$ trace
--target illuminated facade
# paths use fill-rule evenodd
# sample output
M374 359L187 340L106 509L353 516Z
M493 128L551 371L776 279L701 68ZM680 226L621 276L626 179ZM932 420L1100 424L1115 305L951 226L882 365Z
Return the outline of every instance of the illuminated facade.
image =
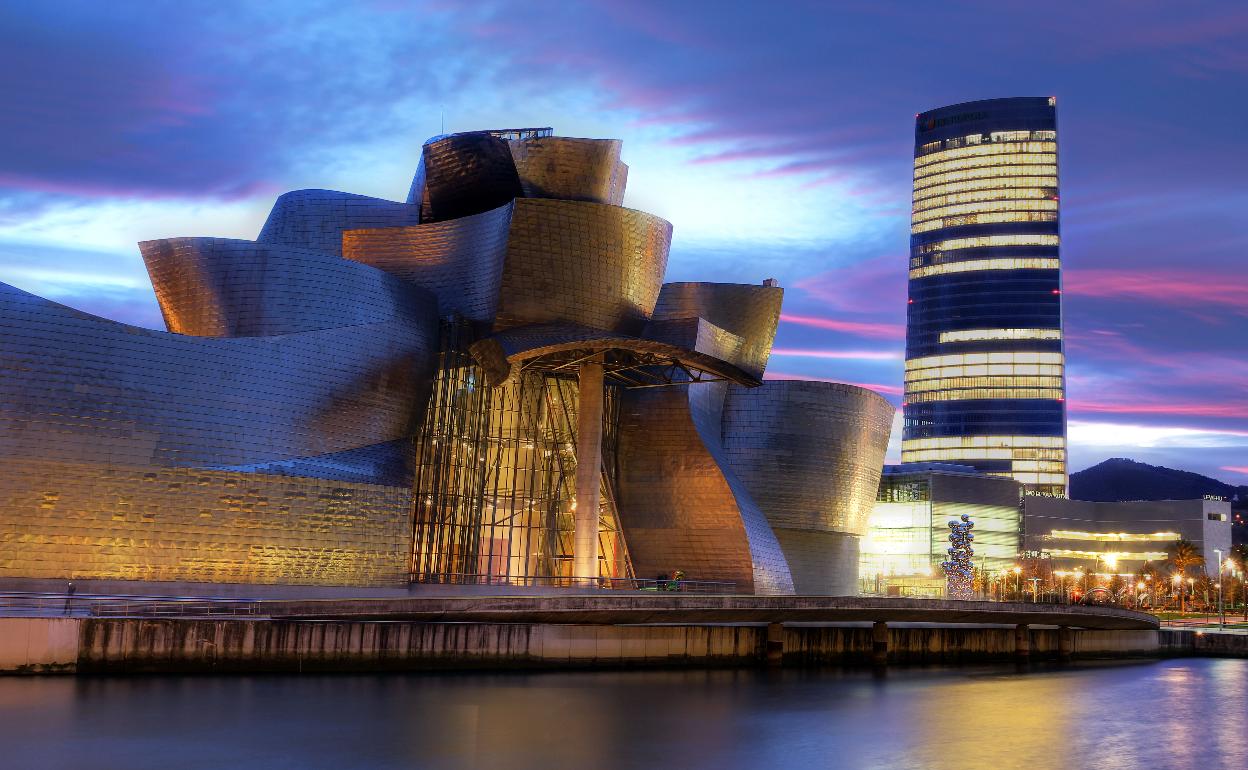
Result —
M543 128L462 133L428 140L405 203L316 189L281 195L256 240L169 238L139 244L169 332L128 327L0 286L0 577L399 586L410 581L629 585L627 578L682 570L690 580L729 581L744 593L845 592L878 480L892 410L876 393L829 383L762 382L784 295L776 284L663 283L672 226L658 217L621 206L627 177L618 141L558 137Z
M1162 563L1167 559L1167 549L1181 538L1191 541L1204 557L1206 571L1216 575L1217 549L1226 558L1232 543L1230 505L1228 501L1205 499L1153 501L1096 502L1029 496L1024 498L1027 550L1046 553L1058 569L1082 569L1088 572L1134 574L1146 562Z
M969 466L932 463L917 463L885 467L860 554L859 581L863 593L920 596L943 596L946 582L940 566L950 545L948 522L966 513L974 523L974 567L992 572L1015 564L1022 545L1021 485L1012 479L981 474Z
M1064 496L1067 484L1064 353L1062 335L1056 115L1053 98L1006 98L959 104L922 113L916 117L902 456L903 463L943 462L969 465L985 473L1011 477L1036 493Z

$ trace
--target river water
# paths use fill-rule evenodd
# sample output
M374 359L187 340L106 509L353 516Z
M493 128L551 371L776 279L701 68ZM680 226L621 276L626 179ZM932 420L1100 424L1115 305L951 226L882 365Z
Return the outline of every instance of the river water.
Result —
M896 668L881 676L862 670L754 670L332 676L0 678L0 768L88 768L133 770L187 768L617 768L920 768L970 770L1113 770L1119 768L1248 768L1248 660L1186 659L1061 668Z

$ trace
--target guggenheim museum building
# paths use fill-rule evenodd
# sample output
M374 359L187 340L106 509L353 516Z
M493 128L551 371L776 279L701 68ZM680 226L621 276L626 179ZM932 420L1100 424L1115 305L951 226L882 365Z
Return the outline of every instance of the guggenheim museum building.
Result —
M0 578L393 587L416 582L529 583L551 579L611 586L681 570L689 580L730 581L741 594L854 593L859 547L877 490L894 408L872 391L836 383L763 379L784 296L773 280L754 285L663 282L673 226L656 216L622 207L627 173L619 141L557 137L548 128L459 133L427 141L406 202L303 189L280 196L255 241L184 236L139 244L168 330L156 331L101 319L0 283Z

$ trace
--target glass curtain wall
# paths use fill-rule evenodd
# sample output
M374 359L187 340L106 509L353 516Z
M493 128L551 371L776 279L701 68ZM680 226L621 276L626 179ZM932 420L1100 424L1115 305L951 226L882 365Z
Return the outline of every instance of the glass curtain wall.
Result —
M467 350L474 337L470 324L450 321L444 322L439 368L426 420L416 438L415 525L412 574L417 582L546 583L545 579L572 577L578 392L576 377L529 370L499 388L486 387L483 374ZM615 504L616 450L619 402L617 385L605 388L602 485L600 506L599 577L624 578L632 576Z
M916 116L902 461L968 464L985 473L1013 478L1037 494L1066 495L1065 378L1061 303L1058 150L1055 99L1026 97L979 101L940 108Z

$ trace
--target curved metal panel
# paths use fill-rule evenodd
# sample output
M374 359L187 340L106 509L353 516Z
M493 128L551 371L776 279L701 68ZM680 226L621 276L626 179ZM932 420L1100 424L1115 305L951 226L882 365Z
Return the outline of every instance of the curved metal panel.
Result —
M403 203L329 190L310 189L288 192L278 197L258 237L257 242L311 250L342 256L342 232L347 229L414 225L420 223L420 207Z
M518 199L515 204L500 293L500 302L494 330L529 324L564 322L639 336L657 301L666 267L672 231L670 222L646 213L614 206L576 201Z
M417 320L424 318L433 299L426 293L376 269L320 252L304 251L240 240L215 238L172 238L139 243L168 330L179 334L226 337L277 335L400 319Z
M793 582L781 548L761 511L721 457L719 417L724 395L721 383L626 391L621 411L619 456L620 476L620 516L636 574L641 578L682 569L692 579L731 580L745 593L778 594L793 593Z
M552 136L513 141L509 143L524 197L575 200L617 205L622 200L625 179L617 174L620 163L621 141L612 139L589 139Z
M759 379L764 372L777 329L783 295L783 288L758 285L698 282L664 283L652 316L655 322L682 318L702 317L719 327L742 338L745 342L730 361Z
M5 457L0 482L0 577L205 582L221 583L400 586L407 583L411 543L411 486L393 486L186 468Z
M444 315L454 312L475 321L492 324L497 309L513 205L509 203L494 210L453 220L408 227L350 230L343 233L343 254L347 259L366 264L431 291L437 296L440 312Z
M409 437L425 407L438 344L438 327L432 301L423 320L397 318L381 322L279 336L236 339L188 337L129 326L82 313L0 283L0 458L38 457L50 460L174 466L225 466L268 462L333 453Z
M473 132L452 135L426 143L421 151L425 173L425 193L421 206L428 204L430 216L429 221L443 221L480 213L498 208L523 194L508 142L487 132Z
M771 380L756 389L729 385L723 413L723 458L761 507L785 550L799 593L856 593L857 539L865 534L876 495L895 408L883 398L867 389L837 383ZM850 545L837 538L805 533L832 533L854 539ZM838 551L847 561L837 565L834 560Z

